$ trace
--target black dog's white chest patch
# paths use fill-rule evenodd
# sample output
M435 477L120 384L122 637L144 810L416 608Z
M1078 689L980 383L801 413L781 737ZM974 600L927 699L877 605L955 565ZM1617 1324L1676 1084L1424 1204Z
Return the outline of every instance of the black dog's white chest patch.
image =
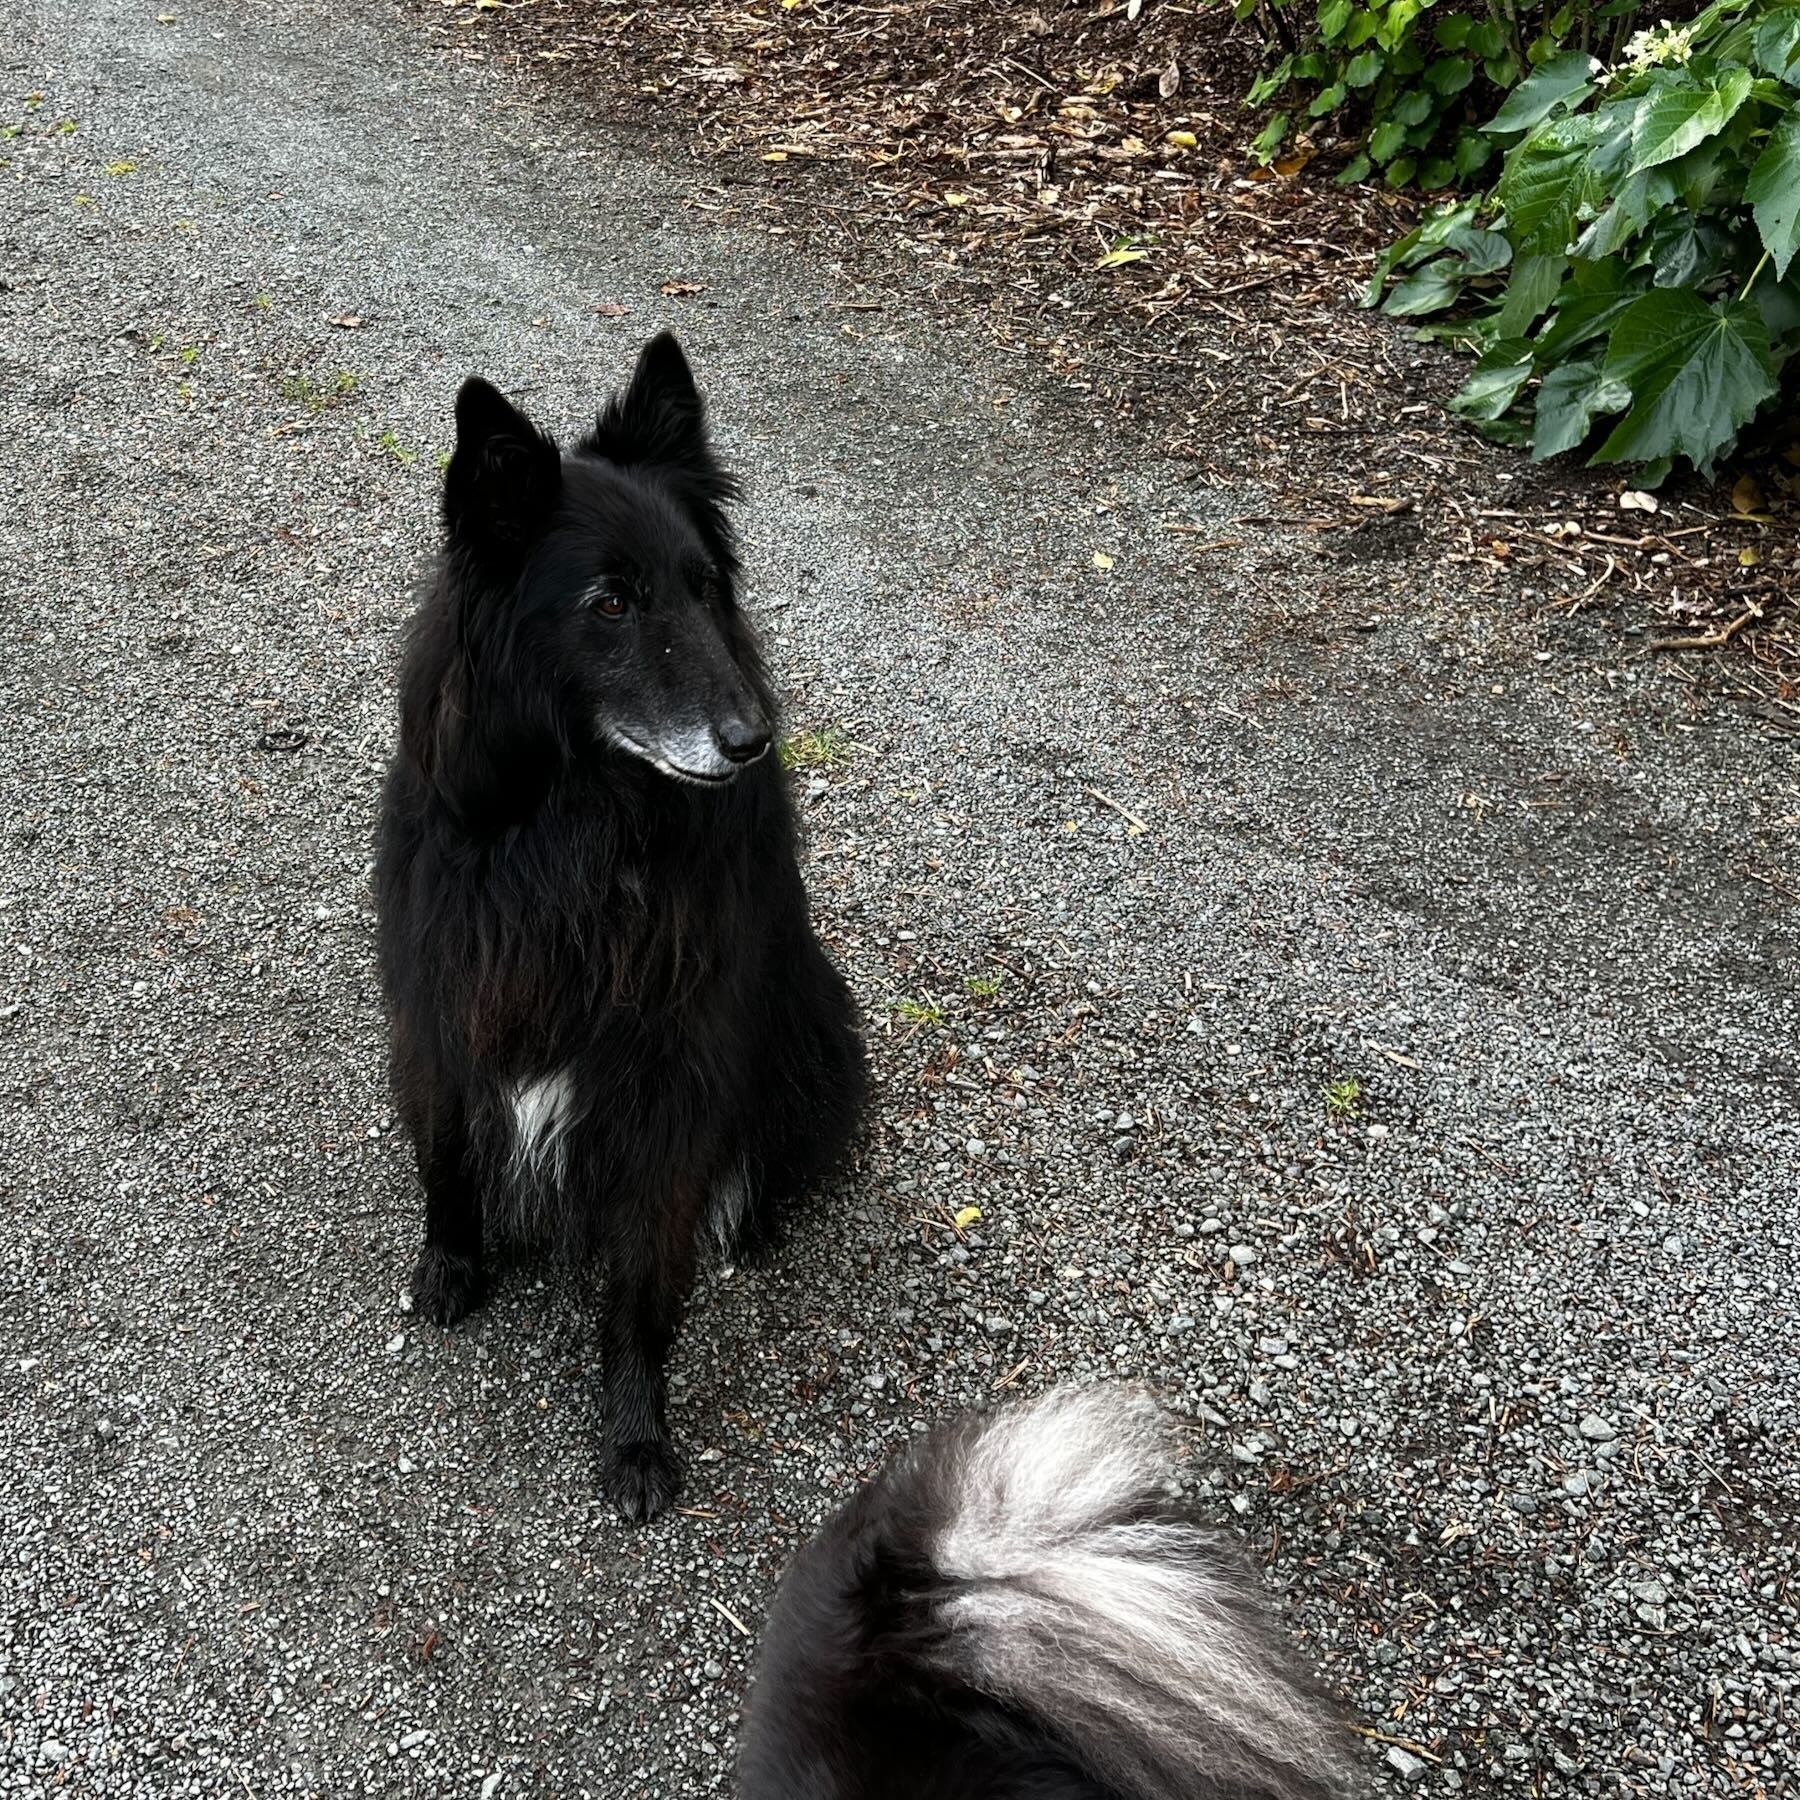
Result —
M565 1068L514 1086L509 1096L512 1140L510 1160L515 1176L562 1181L566 1138L577 1117L576 1091L571 1071Z

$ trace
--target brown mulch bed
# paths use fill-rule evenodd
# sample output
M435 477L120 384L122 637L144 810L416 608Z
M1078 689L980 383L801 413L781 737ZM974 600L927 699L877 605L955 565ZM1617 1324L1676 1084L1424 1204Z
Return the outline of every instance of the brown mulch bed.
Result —
M1418 522L1417 554L1453 558L1473 588L1509 593L1552 614L1589 614L1669 657L1697 693L1731 695L1776 728L1800 732L1800 614L1792 600L1800 509L1800 447L1779 440L1745 456L1720 485L1674 481L1645 509L1622 472L1533 464L1484 443L1439 409L1466 365L1355 304L1376 251L1414 221L1417 200L1331 179L1350 152L1325 129L1266 171L1243 149L1254 128L1241 103L1261 53L1255 30L1206 0L638 0L414 0L419 17L458 55L514 62L644 123L683 132L716 179L698 205L848 257L871 309L903 294L985 322L1000 343L1134 421L1148 448L1190 462L1203 483L1263 482L1276 493L1274 521L1299 531L1359 534L1402 513Z

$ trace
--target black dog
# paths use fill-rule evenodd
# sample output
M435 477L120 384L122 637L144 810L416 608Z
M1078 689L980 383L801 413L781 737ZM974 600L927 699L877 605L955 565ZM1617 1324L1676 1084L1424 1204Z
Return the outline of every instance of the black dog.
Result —
M1130 1390L1065 1388L1027 1406L964 1418L913 1443L831 1520L795 1561L771 1611L738 1767L741 1800L1319 1800L1352 1790L1344 1727L1289 1663L1255 1577L1231 1536L1201 1527L1167 1493L1173 1467L1156 1407Z
M665 332L645 347L629 385L567 457L485 381L468 380L456 401L457 444L443 483L444 554L415 624L401 692L402 741L385 788L376 877L396 1098L417 1150L427 1217L412 1293L422 1316L449 1326L484 1297L484 1232L601 1256L606 1278L604 1488L629 1519L649 1519L671 1502L681 1475L664 1419L664 1366L706 1232L728 1249L766 1236L771 1204L819 1173L845 1146L863 1101L864 1059L851 998L811 931L784 772L770 750L776 710L756 644L734 596L739 563L724 507L739 491L709 448L702 402L677 341Z

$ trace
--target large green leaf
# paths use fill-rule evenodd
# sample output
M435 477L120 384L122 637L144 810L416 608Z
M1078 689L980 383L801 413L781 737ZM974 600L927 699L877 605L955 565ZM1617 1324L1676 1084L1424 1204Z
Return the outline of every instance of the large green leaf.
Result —
M1443 257L1412 271L1397 283L1383 305L1382 310L1391 316L1402 317L1418 316L1445 309L1458 299L1468 272L1461 260L1451 257Z
M1360 304L1365 307L1375 307L1380 301L1388 279L1395 269L1404 265L1406 259L1420 247L1421 231L1416 229L1385 248L1377 257L1369 280L1360 298Z
M1800 108L1790 113L1770 135L1767 145L1751 170L1745 190L1764 247L1773 262L1777 278L1782 278L1800 246Z
M1505 338L1490 345L1461 389L1448 403L1451 411L1461 417L1478 422L1491 422L1507 412L1531 375L1533 364L1532 345L1525 339Z
M1530 444L1531 430L1529 423L1522 419L1509 416L1503 416L1497 420L1477 422L1477 428L1486 439L1517 448L1525 448Z
M1405 145L1405 126L1395 119L1389 118L1376 125L1367 142L1367 152L1379 164L1385 164L1391 161Z
M1758 63L1770 76L1800 85L1800 5L1775 8L1758 26L1755 39L1755 55Z
M1746 136L1754 115L1747 109L1724 131L1707 140L1677 160L1645 172L1645 176L1660 176L1668 178L1672 197L1678 197L1685 208L1694 213L1714 213L1734 207L1741 195L1745 159L1739 146L1733 146L1734 137Z
M1661 202L1653 192L1652 184L1658 179L1661 171L1648 171L1629 178L1617 190L1610 205L1587 226L1575 243L1574 254L1580 258L1596 261L1613 256L1643 230Z
M1446 247L1464 260L1470 276L1494 273L1507 266L1512 258L1511 246L1503 233L1496 229L1469 226L1459 228L1449 233L1445 240Z
M1390 51L1396 49L1408 35L1415 18L1432 0L1386 0L1377 10L1376 41Z
M1436 60L1424 71L1424 80L1440 95L1450 97L1466 89L1473 80L1473 69L1466 57L1450 56Z
M1592 89L1592 78L1603 68L1599 61L1585 52L1573 51L1552 58L1516 87L1484 129L1491 132L1526 131L1551 114L1559 104L1577 105Z
M1591 119L1581 118L1544 124L1510 153L1501 176L1498 193L1506 214L1508 234L1519 254L1562 254L1568 249L1578 208L1588 189L1587 157L1593 126Z
M1690 80L1666 80L1649 93L1636 114L1632 141L1632 174L1675 159L1724 128L1749 96L1754 79L1748 68L1734 67L1725 70L1717 83L1701 83Z
M1453 158L1456 174L1466 180L1486 165L1493 153L1493 148L1484 135L1478 131L1465 126L1458 129Z
M1608 334L1619 317L1645 292L1648 285L1645 272L1626 270L1616 258L1594 263L1576 261L1551 319L1533 344L1539 368L1553 368L1582 345Z
M1414 268L1397 282L1381 306L1391 316L1416 317L1443 310L1461 298L1464 285L1476 277L1492 274L1505 267L1511 256L1510 247L1500 232L1462 225L1444 234L1443 223L1464 211L1460 207L1438 217L1416 234L1412 247L1400 253L1384 268L1380 267L1363 301L1367 305L1393 267L1416 262L1431 246L1428 238L1441 241L1451 253Z
M1468 47L1472 53L1485 59L1500 57L1506 45L1505 33L1499 24L1490 20L1484 20L1472 25L1465 40Z
M1537 392L1532 453L1533 460L1541 460L1578 447L1589 436L1596 416L1621 410L1631 403L1631 390L1620 381L1606 376L1598 359L1561 363L1544 377Z
M1478 195L1442 205L1432 211L1422 223L1419 229L1421 244L1433 248L1445 247L1474 227L1473 223L1481 207L1482 197Z
M1624 177L1631 161L1633 141L1638 119L1645 104L1645 96L1627 96L1605 103L1588 115L1593 121L1593 136L1589 168L1590 177L1601 188Z
M1391 110L1391 116L1409 127L1420 125L1430 118L1434 109L1431 93L1423 89L1415 89L1401 96Z
M1658 289L1637 300L1615 324L1601 375L1630 389L1632 408L1595 453L1593 462L1648 461L1675 455L1685 455L1703 474L1709 474L1716 457L1734 442L1738 431L1776 391L1765 325L1756 307L1737 300L1710 307L1689 289Z
M1504 336L1522 336L1551 304L1562 285L1568 266L1567 256L1558 254L1524 254L1516 256L1502 306L1495 327Z
M1251 143L1251 151L1265 164L1271 160L1288 133L1290 122L1290 115L1284 111L1273 115Z
M1669 211L1656 219L1646 242L1654 283L1656 287L1701 289L1726 266L1732 248L1730 236L1711 220L1683 211Z

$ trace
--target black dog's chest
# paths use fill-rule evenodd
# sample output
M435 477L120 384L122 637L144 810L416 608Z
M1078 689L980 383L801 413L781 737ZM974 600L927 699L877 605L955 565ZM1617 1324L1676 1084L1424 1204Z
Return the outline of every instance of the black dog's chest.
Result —
M544 860L527 845L494 862L469 898L475 939L465 963L474 974L463 996L461 1030L472 1056L508 1079L578 1059L657 1061L682 1054L684 1040L708 1034L718 1013L755 978L762 945L738 900L746 885L741 858L720 856L697 867L673 868L631 862L605 867L566 865L548 880Z

